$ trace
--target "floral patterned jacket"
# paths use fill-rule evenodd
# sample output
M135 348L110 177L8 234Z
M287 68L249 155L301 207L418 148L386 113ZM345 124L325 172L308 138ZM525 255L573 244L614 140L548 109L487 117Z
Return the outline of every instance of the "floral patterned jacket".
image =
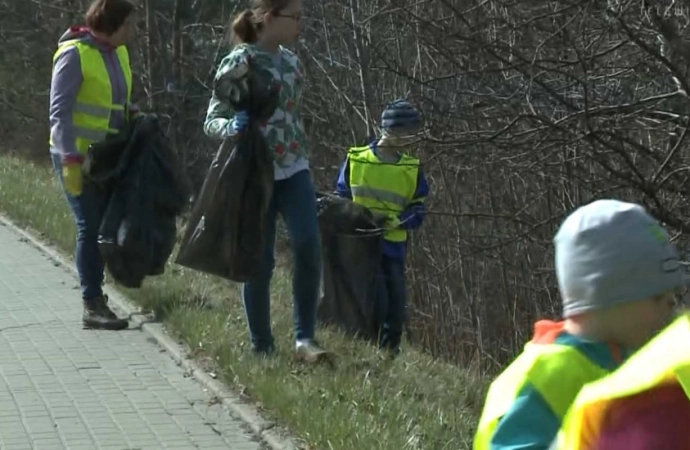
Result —
M308 144L300 114L303 85L303 76L299 59L293 52L281 46L276 54L269 53L252 44L241 44L236 47L221 61L216 74L216 79L250 57L259 67L272 73L280 88L280 97L278 107L274 114L262 128L270 148L274 148L275 179L284 179L308 168ZM233 135L232 123L234 112L229 104L220 101L214 91L211 98L204 125L204 133L212 138L223 139Z

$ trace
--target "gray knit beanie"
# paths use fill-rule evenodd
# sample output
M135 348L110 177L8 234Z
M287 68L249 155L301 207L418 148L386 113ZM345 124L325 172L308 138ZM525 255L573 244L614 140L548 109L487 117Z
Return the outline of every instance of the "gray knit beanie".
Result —
M623 303L642 300L671 291L684 285L687 279L685 267L680 261L676 248L670 243L668 235L656 219L652 217L639 205L613 200L599 200L576 209L563 223L554 239L556 272L563 303L563 315L566 317Z

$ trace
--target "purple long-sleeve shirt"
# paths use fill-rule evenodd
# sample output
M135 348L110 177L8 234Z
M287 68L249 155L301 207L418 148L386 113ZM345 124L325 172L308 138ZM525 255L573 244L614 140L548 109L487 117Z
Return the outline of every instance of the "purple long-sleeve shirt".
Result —
M78 94L83 82L81 59L77 47L72 47L61 53L54 63L51 84L49 113L52 142L51 153L59 155L64 159L79 158L76 142L79 131L73 122L73 116ZM58 45L70 40L77 39L96 48L100 51L110 78L113 103L125 106L124 111L111 111L109 127L113 129L122 129L126 125L127 113L132 114L137 112L136 107L132 106L127 107L128 95L125 73L116 53L116 49L96 39L87 28L74 27L67 30L59 40Z
M407 230L411 230L419 228L422 224L426 216L426 208L424 202L429 193L429 184L421 168L418 170L417 185L414 196L415 202L411 203L401 214L399 218L401 222L400 227ZM340 170L337 182L337 192L339 196L346 198L352 199L352 194L350 184L350 172L349 159L347 157ZM406 242L395 242L384 240L383 247L383 253L388 257L405 260L406 256ZM377 154L377 146L375 140L370 146L373 152Z

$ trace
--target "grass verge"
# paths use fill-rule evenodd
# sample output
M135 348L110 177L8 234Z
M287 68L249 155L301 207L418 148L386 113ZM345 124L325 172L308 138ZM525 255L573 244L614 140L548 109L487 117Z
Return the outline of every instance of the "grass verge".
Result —
M292 356L292 313L289 270L281 267L276 273L273 286L273 323L279 350L277 357L266 360L255 358L247 350L247 333L243 310L236 285L170 264L165 274L148 280L142 289L124 292L144 309L155 311L163 319L170 330L187 343L193 354L213 363L218 374L225 382L248 395L270 415L289 428L306 443L305 448L349 450L357 449L414 450L446 450L469 449L485 390L485 381L471 372L436 360L407 347L399 359L391 362L379 357L374 348L359 342L354 342L332 330L320 329L319 340L338 355L337 368L307 367L294 363ZM73 254L75 232L73 219L50 169L9 155L0 155L0 210L19 223L37 233L67 254Z

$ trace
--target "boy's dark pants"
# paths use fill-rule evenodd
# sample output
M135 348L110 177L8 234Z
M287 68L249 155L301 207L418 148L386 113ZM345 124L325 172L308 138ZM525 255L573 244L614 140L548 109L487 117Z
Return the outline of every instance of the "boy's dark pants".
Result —
M379 345L382 349L386 349L397 352L400 346L406 314L405 260L382 255L381 262L377 276L377 301L375 313L379 331Z

